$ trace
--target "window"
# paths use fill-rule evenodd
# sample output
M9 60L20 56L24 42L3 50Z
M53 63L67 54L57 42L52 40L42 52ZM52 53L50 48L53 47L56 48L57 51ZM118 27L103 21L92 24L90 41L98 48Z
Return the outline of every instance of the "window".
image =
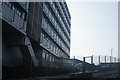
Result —
M46 47L46 36L44 34L44 43L43 43Z
M56 53L58 56L58 47L56 47Z
M61 43L60 39L61 40L59 37L59 46Z
M42 59L46 60L45 59L45 55L46 55L44 51L42 54Z
M52 15L52 22L54 25L54 17Z
M54 51L54 44L52 44L52 51Z
M57 9L55 9L55 14L57 14Z
M16 9L14 5L12 5L12 10L16 11L14 10Z
M43 11L45 11L45 3L43 3Z
M53 63L54 61L54 56L52 59Z
M49 12L49 17L51 21L51 12Z
M56 55L56 44L54 48L54 52Z
M46 12L48 15L48 9L46 5Z
M51 49L51 42L49 38L49 47L47 48Z
M54 5L52 5L53 9L56 10Z
M54 21L55 29L57 29L57 26L56 28L57 24L56 20Z
M49 49L51 49L51 40L49 38Z
M44 27L43 25L45 32L47 29L47 23L46 19L44 19L45 20Z
M25 12L22 13L22 17L25 21Z
M44 35L43 33L42 40L42 45L44 45Z
M57 54L57 45L55 48L55 54Z
M51 37L53 37L53 30L51 28Z
M54 29L53 31L53 36L52 36L54 40L55 34Z
M43 33L41 33L41 38L40 43L42 43L43 39Z
M12 4L11 2L5 2L6 5L11 8Z
M50 34L50 25L48 24L47 28L48 26L48 34Z
M56 46L54 44L54 52L56 55Z
M47 47L49 50L49 38L47 38Z
M50 61L49 59L50 63L52 61L51 54L49 57Z
M47 62L49 59L49 54L47 52L46 57Z
M53 44L51 40L51 42L51 48L50 46L51 50L52 52Z
M56 33L54 33L54 40L56 40Z
M60 49L58 49L58 54L60 57Z

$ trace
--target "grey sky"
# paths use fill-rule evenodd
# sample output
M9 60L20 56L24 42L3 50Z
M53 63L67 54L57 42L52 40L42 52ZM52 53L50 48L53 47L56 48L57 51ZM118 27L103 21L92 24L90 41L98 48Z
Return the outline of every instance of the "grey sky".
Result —
M113 51L114 55L112 56L117 56L118 52L117 53L118 47L118 3L116 2L67 2L71 15L71 53L70 53L72 58L74 56L78 57L82 56L99 55L110 55L110 51L112 47L114 49Z

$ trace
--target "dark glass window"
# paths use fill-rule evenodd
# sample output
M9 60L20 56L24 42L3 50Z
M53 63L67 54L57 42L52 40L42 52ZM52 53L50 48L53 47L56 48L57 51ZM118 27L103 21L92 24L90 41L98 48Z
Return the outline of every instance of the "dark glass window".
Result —
M53 63L54 61L54 56L52 59Z
M44 59L45 61L46 57L45 55L46 55L44 51L42 54L42 59Z
M53 30L51 30L51 35L53 38Z
M42 43L43 39L43 33L41 33L41 38L40 43Z
M43 34L42 44L44 45L45 41L44 43L45 35Z
M47 31L49 35L50 33L50 25L48 23L47 27Z
M47 41L46 36L44 36L44 43L45 47L47 42L46 43L46 39Z
M52 52L52 48L53 46L52 47L53 44L51 40L51 44L50 48Z
M51 55L49 57L50 59L50 63L52 60Z
M49 60L49 55L50 54L46 53L46 60Z
M49 39L47 37L47 48L49 48Z

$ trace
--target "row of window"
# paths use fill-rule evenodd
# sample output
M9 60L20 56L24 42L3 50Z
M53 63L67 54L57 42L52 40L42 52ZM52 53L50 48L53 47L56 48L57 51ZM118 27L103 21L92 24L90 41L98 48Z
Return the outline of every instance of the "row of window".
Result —
M61 19L60 21L61 26L64 28L64 30L67 30L65 31L66 35L68 35L68 38L69 38L70 33L68 33L68 31L67 31L68 29L65 29L64 27L65 27L62 20L61 17L60 17L61 15L58 13L57 8L55 8L55 5L51 4L52 7L54 12L55 12L56 16L58 17L58 20ZM48 8L45 7L48 7L46 6L45 3L43 7L45 8L45 11L48 11ZM61 21L62 21L62 24ZM62 15L63 15L63 14ZM66 33L67 32L67 33Z
M51 14L51 13L47 7L48 6L44 6L44 9L43 9L46 14L55 27L58 32L58 34L59 32L62 37L64 41L65 39L66 44L67 42L68 48L70 46L70 42L69 41L65 36L65 34L63 34L63 32L55 19L56 18L52 15L54 14ZM46 21L44 20L43 20L44 22ZM46 22L45 24L47 24Z
M41 41L40 41L43 46L51 52L55 54L55 55L59 57L64 56L65 53L57 46L49 36L48 37L46 33L45 35L44 31L42 34L41 32ZM63 55L63 53L64 53L64 54Z
M68 17L67 12L67 11L65 7L64 8L64 3L62 6L62 2L58 3L57 4L60 10L59 12L63 15L61 15L63 21L64 21L65 26L68 27L67 31L69 28L69 33L70 31L70 25L68 23L70 22L66 22L71 20L69 19L68 19L67 15ZM61 4L61 5L60 6L60 4ZM64 12L64 13L63 14L63 12Z
M55 59L51 54L46 51L42 51L42 59L47 61L54 62L55 60Z
M51 62L58 62L59 61L55 56L43 49L42 52L42 60L48 61ZM69 62L70 64L70 60L69 60L68 59L66 63L68 63L68 60ZM65 59L65 56L64 57ZM65 62L65 61L64 60L64 62Z
M48 23L46 19L43 19L42 23L43 21L43 27L46 31L47 33L48 31L48 35L49 34L53 37L54 37L57 42L58 40L58 35L57 34L53 34L56 32L52 30L54 29L51 29L50 25L51 26L49 23L49 21ZM66 43L69 48L69 46L70 44L64 35L63 33L62 35L62 31L60 27L56 27L56 29L58 32L62 37Z
M19 4L14 2L5 2L6 5L10 8L20 17L24 20L26 19L26 13L25 12Z
M63 7L65 11L65 15L67 20L69 23L70 26L70 14L68 10L67 6L65 2L61 2L61 4Z
M44 33L41 33L41 41L40 41L43 46L44 44L44 48L45 47L50 51L55 54L55 55L60 56L61 51L60 50L57 46L58 45L55 45L53 41L49 38L48 39L48 35L47 37Z
M47 23L47 21L44 17L43 19L42 23L43 21L42 27L48 34L61 48L68 54L69 53L69 49L68 48L61 39L58 34L57 34L49 23L48 21Z
M66 3L60 2L60 3L62 10L62 14L64 11L64 15L63 16L65 20L64 21L66 25L69 30L69 34L70 32L70 25L71 27L70 20L71 22L70 15L68 18L67 15L68 11L66 11L65 4ZM65 17L66 17L66 18L65 19Z
M61 26L62 26L65 31L66 34L69 40L70 33L68 32L70 32L70 28L66 29L67 26L69 26L64 24L66 24L65 21L67 21L65 17L62 16L65 14L61 13L61 14L59 13L63 11L62 10L60 6L59 7L60 11L57 11L58 8L54 6L56 5L52 4L51 4L55 13L60 21ZM59 2L55 3L58 4L58 3ZM64 19L65 19L65 20L64 21ZM65 28L65 26L66 26L66 27ZM69 30L68 31L68 29L69 29Z
M20 29L20 30L23 29L24 29L25 18L25 14L22 14L26 12L22 9L22 7L17 3L7 2L3 2L2 5L2 10L3 10L2 14L3 12L2 16L4 19L11 23L11 25L14 25L14 27ZM22 31L23 31L24 30L22 30Z

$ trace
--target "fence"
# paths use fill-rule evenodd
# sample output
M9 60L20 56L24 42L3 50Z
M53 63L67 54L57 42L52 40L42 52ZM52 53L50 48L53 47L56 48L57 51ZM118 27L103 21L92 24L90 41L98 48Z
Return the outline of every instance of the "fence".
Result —
M93 62L93 64L98 65L102 63L117 63L120 62L120 59L116 57L113 57L113 56L104 56L104 55L94 56L93 54L92 56L85 56L85 57L82 56L74 56L73 58L81 60L81 61L84 61L84 58L85 58L85 62L90 63L91 64L91 62ZM90 61L93 60L93 61ZM92 59L93 58L93 59Z

